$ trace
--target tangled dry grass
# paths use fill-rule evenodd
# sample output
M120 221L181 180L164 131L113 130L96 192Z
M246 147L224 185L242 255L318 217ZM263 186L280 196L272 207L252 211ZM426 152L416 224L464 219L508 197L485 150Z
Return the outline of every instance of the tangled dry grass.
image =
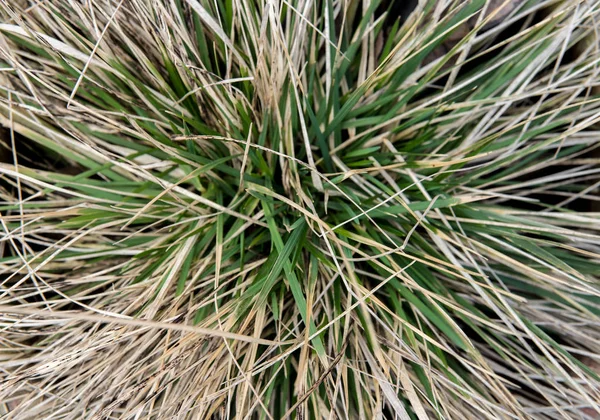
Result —
M0 411L6 419L204 419L212 418L309 419L597 419L600 399L600 215L598 210L600 122L598 17L600 0L419 1L411 14L397 18L403 1L359 0L86 0L20 1L0 0L0 123L4 126L0 175Z

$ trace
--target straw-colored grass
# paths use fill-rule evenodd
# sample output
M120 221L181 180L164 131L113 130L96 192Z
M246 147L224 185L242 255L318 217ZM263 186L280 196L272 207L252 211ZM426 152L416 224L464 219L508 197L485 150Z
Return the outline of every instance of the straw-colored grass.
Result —
M422 0L408 17L397 18L404 0L0 0L0 123L4 127L0 171L0 412L10 419L523 419L598 418L600 411L600 214L598 210L600 175L600 56L598 36L599 0Z

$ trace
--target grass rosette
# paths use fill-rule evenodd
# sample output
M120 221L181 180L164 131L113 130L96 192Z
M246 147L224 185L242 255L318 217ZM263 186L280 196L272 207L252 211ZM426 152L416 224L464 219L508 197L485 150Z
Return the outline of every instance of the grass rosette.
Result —
M598 265L600 250L598 213L583 211L594 207L599 183L597 123L600 110L593 88L598 79L596 28L598 1L522 2L491 27L498 1L424 1L404 20L393 15L395 5L379 1L266 1L145 0L77 2L63 0L36 5L0 3L1 124L6 127L5 162L0 167L2 241L0 399L15 418L245 418L561 418L593 417L599 409L598 374L593 367L600 351ZM443 44L467 22L476 26L463 37ZM440 45L451 47L437 59ZM577 44L588 48L574 55Z

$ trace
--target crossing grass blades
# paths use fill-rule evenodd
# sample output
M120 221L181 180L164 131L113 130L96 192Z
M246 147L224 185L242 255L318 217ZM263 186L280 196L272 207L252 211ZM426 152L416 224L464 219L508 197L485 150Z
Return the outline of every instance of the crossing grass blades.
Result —
M599 0L544 1L422 0L409 15L400 1L316 0L98 0L0 1L0 121L3 128L0 173L0 413L15 419L244 419L521 419L598 418L600 395L600 222L598 210L600 122L598 21Z

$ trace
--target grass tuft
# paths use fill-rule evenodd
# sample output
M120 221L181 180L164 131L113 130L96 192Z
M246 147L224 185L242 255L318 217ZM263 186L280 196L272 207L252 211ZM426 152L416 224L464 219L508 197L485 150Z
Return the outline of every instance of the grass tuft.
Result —
M597 418L600 412L600 198L600 101L599 0L423 0L411 11L406 2L375 0L174 0L0 1L0 259L0 414L16 419L250 418L265 419L520 419Z

